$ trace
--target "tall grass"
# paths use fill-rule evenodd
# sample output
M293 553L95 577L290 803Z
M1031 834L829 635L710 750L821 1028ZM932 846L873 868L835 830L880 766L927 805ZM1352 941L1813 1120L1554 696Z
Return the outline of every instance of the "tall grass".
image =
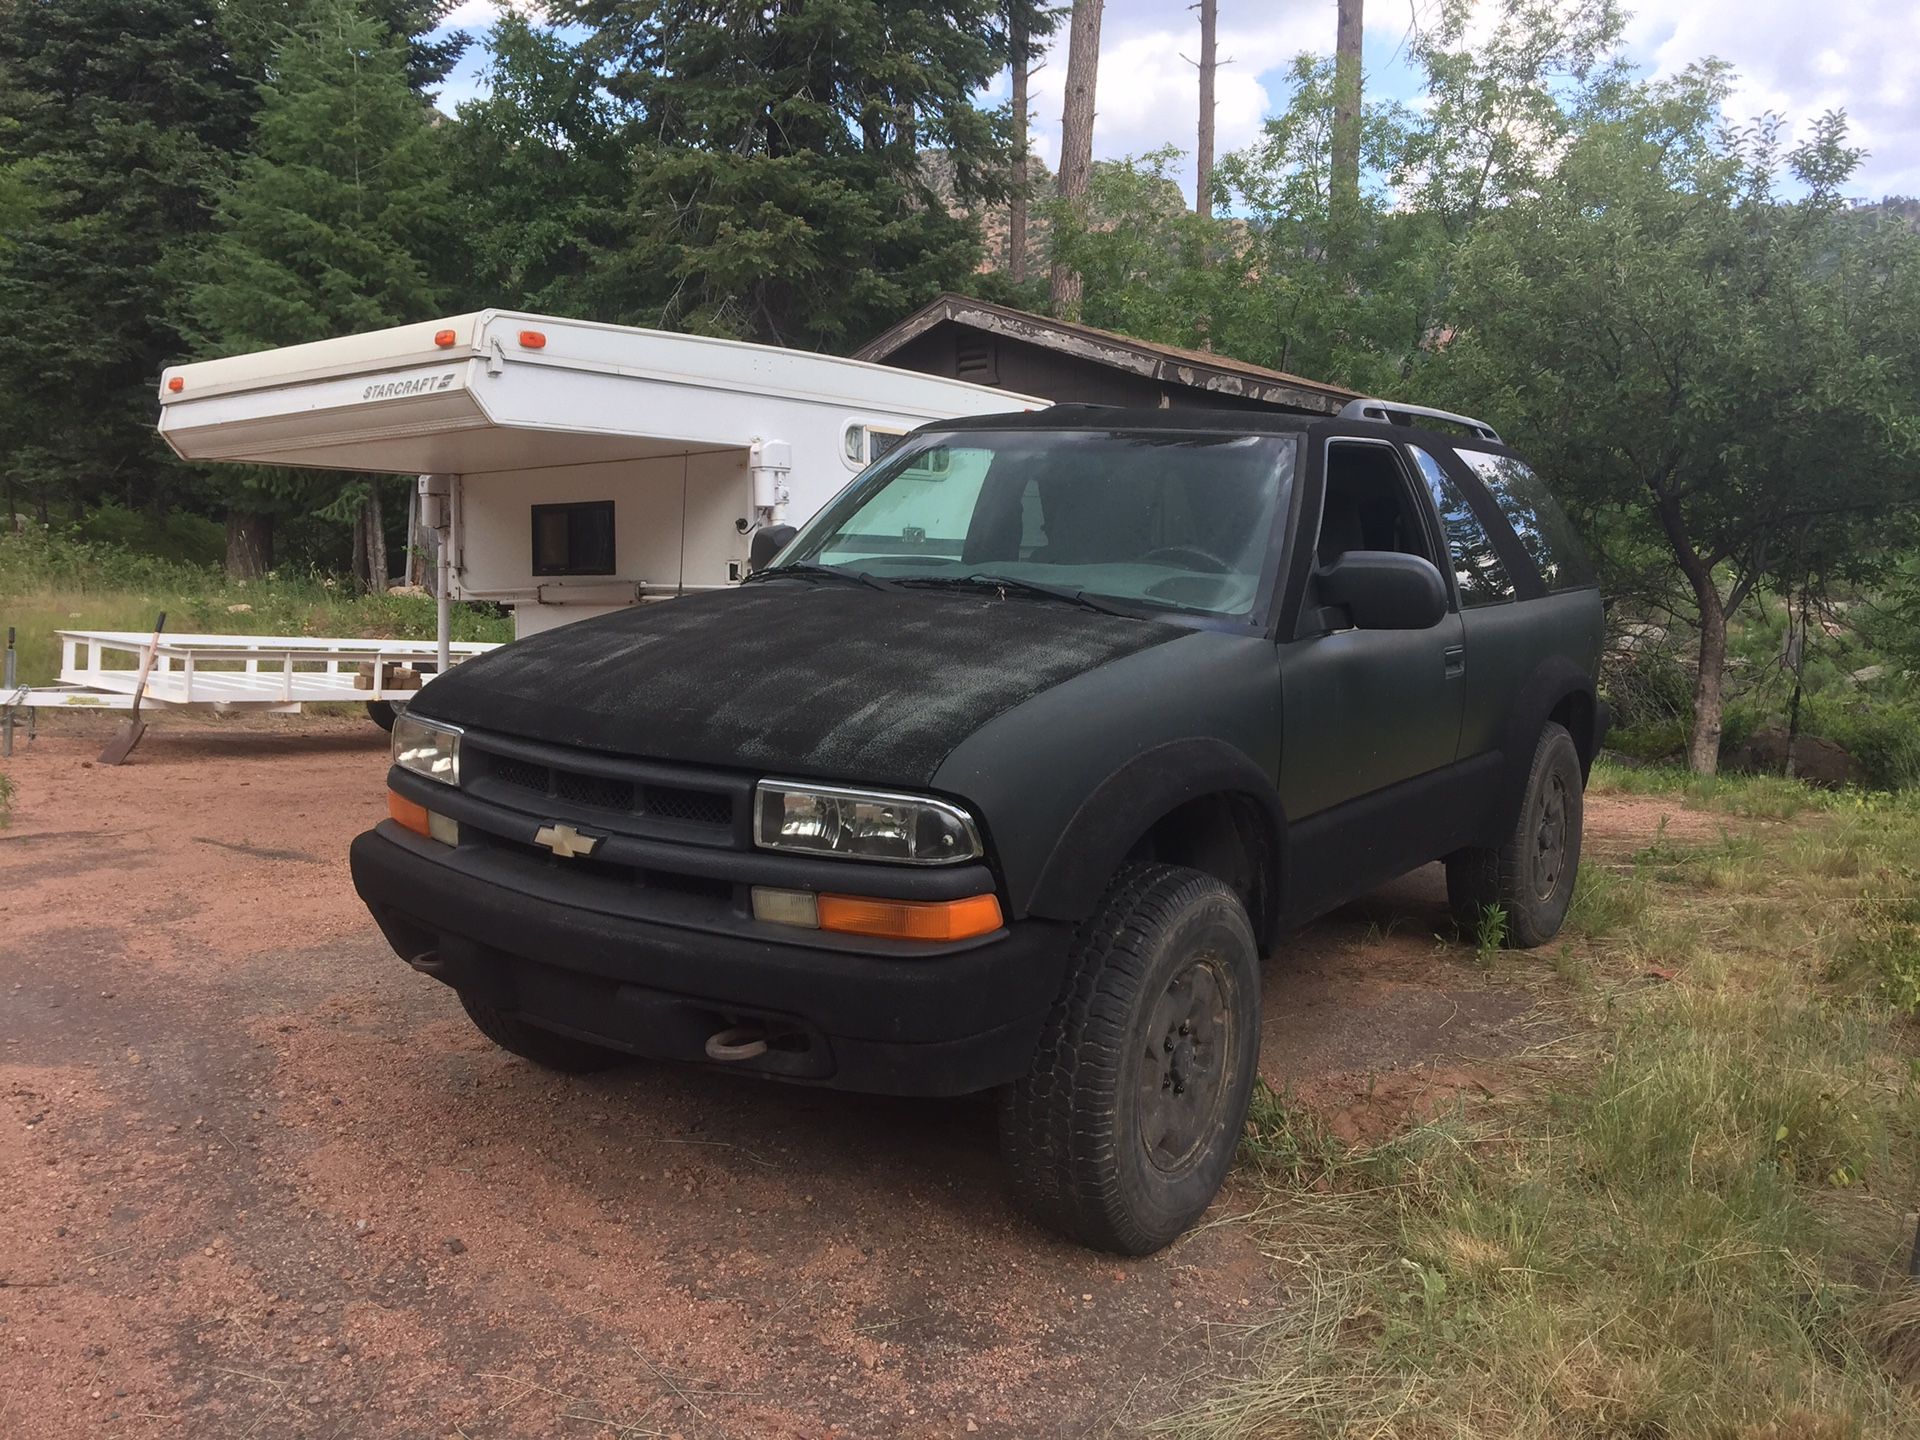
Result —
M1567 995L1563 1043L1515 1066L1502 1094L1373 1149L1346 1147L1281 1097L1265 1096L1249 1130L1244 1159L1270 1189L1258 1209L1292 1298L1255 1336L1257 1371L1164 1424L1174 1434L1211 1437L1770 1437L1920 1436L1920 1288L1904 1278L1920 1184L1920 998L1910 965L1920 931L1920 802L1900 797L1812 798L1799 828L1763 826L1688 848L1659 837L1623 867L1590 866L1577 890L1568 943L1590 961L1592 985ZM1696 797L1740 816L1782 807L1737 783Z
M0 626L18 630L20 682L39 685L55 679L59 665L58 629L148 631L162 610L170 633L333 635L352 638L429 638L436 632L435 601L423 595L361 595L329 575L276 573L255 582L231 582L217 569L159 560L119 548L32 531L0 537ZM453 617L454 639L499 642L511 638L511 621L489 610L456 605Z

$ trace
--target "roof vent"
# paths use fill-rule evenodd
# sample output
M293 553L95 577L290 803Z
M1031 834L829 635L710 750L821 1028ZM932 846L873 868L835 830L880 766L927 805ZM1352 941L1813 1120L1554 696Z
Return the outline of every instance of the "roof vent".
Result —
M964 336L957 339L955 347L956 377L962 380L985 384L996 384L998 380L996 348L993 339L983 336Z

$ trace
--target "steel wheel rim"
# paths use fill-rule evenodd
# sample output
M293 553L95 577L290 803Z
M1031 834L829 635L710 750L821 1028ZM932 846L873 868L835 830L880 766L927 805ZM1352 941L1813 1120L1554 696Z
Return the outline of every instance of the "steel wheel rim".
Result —
M1556 771L1548 776L1535 833L1534 875L1536 897L1542 900L1550 899L1558 888L1564 868L1570 834L1571 799L1565 777Z
M1156 1170L1176 1175L1192 1168L1216 1129L1228 1087L1235 1039L1223 964L1217 955L1204 952L1175 974L1154 1004L1142 1043L1136 1124L1141 1147Z

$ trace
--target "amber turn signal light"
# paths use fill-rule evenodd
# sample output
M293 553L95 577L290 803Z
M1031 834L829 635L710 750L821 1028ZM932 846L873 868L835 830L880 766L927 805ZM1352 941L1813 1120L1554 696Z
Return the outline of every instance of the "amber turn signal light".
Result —
M390 818L403 827L424 837L430 836L429 812L425 806L404 797L392 790L388 791L388 805Z
M818 926L821 930L874 937L922 941L956 941L990 933L1002 926L1002 915L997 899L992 893L939 902L913 902L824 894L817 901Z
M451 329L443 329L436 332L434 336L434 344L440 348L450 348L456 343L457 336L455 331Z
M518 336L519 344L524 348L537 350L546 347L547 339L543 332L532 330L522 330Z
M180 393L184 388L184 379L179 376L169 377L167 384L167 389L173 393Z

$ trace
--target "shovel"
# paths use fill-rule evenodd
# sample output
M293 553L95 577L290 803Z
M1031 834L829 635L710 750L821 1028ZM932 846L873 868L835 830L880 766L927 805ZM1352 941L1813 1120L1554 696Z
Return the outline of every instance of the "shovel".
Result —
M166 617L162 611L157 618L155 628L139 669L130 716L97 758L99 764L117 767L128 758L145 733L146 725L140 720L140 707L150 672L155 660Z

